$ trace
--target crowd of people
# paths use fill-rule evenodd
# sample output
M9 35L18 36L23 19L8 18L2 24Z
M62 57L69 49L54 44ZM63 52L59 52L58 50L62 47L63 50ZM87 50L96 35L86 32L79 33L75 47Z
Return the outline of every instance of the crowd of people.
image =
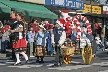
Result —
M62 24L59 22L54 23L56 24L50 24L47 19L42 20L41 23L38 23L36 18L33 18L29 24L28 23L28 27L25 27L24 17L23 13L20 12L16 13L16 12L13 8L10 14L11 19L7 22L6 21L6 25L4 26L1 25L1 35L0 33L1 41L1 52L4 53L6 52L6 48L9 47L12 49L12 59L16 59L16 61L14 65L18 65L21 64L20 58L19 55L22 54L26 61L26 63L29 63L29 57L37 57L36 62L39 63L44 63L43 57L44 59L45 54L51 55L52 54L56 54L55 59L54 65L52 66L57 66L62 65L63 59L60 50L61 47L64 43L66 39L67 34L66 33L64 29ZM92 46L93 50L93 57L96 57L96 53L97 47L99 48L103 48L108 46L107 41L105 41L104 36L104 32L100 33L102 30L101 25L102 24L97 23L95 25L94 23L96 33L94 34L96 35L89 35L87 32L86 26L82 26L82 36L84 37L81 37L82 39L85 38L89 39L90 42ZM69 39L73 41L71 42L75 42L77 33L76 29L72 29L74 30L69 34L68 35ZM10 43L10 46L7 44ZM5 28L2 27L7 27ZM5 29L7 28L8 28L9 29ZM100 29L101 31L99 31ZM80 43L82 42L83 40Z
M56 51L57 51L56 54L55 64L58 65L58 63L63 62L59 60L59 57L60 47L63 43L65 39L65 33L64 29L60 26L61 25L57 23L54 25L49 23L46 19L42 20L40 24L38 23L36 18L33 18L30 23L29 23L27 27L25 27L25 25L24 16L22 12L16 12L13 8L10 14L11 19L8 22L7 21L3 27L1 22L1 26L1 53L6 53L6 48L9 47L12 49L12 59L16 59L16 61L14 65L18 65L21 64L20 58L19 55L22 54L26 61L26 63L29 63L28 57L37 57L37 58L36 62L40 63L44 63L43 59L45 55L46 54L51 55L53 52L53 47L58 47Z

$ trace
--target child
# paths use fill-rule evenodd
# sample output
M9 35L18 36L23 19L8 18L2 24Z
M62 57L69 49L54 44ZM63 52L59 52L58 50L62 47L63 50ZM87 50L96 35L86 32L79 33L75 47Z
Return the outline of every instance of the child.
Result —
M29 53L30 57L33 57L33 46L35 33L32 32L33 28L34 27L30 27L28 32L27 35L27 39L29 46Z
M44 28L41 24L39 27L39 29L38 34L37 32L35 36L36 42L35 41L36 48L35 46L35 51L34 55L37 56L37 61L35 62L41 63L45 62L43 61L44 55L44 44L45 46L44 42L45 44L44 33ZM41 58L41 61L39 61L39 58Z

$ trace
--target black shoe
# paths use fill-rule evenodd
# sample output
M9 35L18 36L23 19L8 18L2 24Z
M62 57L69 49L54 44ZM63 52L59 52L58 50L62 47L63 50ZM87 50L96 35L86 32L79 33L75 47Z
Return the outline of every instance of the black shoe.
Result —
M30 63L28 60L26 62L27 64Z
M39 63L44 63L44 61L39 61Z
M63 62L60 62L59 65L62 66L63 64Z
M15 65L21 65L21 62L17 63L13 64Z
M51 51L48 51L48 55L51 55Z
M39 63L39 60L36 60L36 63Z
M55 64L51 66L49 67L58 67L60 65L57 64Z

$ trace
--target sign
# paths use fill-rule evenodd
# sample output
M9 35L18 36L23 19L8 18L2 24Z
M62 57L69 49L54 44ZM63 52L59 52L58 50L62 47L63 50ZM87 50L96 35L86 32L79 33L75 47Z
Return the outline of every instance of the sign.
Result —
M57 6L69 8L81 10L85 9L84 8L84 3L82 1L74 0L45 0L45 5Z
M44 4L45 4L45 0L19 0L17 1L21 1L33 3Z
M101 14L101 7L97 6L92 6L92 13L95 14Z
M103 14L108 14L108 6L103 6Z
M91 12L91 5L84 4L84 10L77 10L78 12L89 13Z
M86 4L84 4L84 10L77 10L77 12L90 13L97 14L101 14L101 7L99 6L93 6ZM92 8L91 9L91 7L92 7ZM91 11L92 11L92 12L91 13Z

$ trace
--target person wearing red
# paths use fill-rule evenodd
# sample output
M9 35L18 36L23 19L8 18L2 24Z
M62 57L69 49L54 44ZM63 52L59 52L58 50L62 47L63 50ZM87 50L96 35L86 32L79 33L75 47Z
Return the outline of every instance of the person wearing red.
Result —
M37 19L33 18L29 26L33 27L33 33L37 33L39 29L38 30L38 26Z
M27 64L28 62L28 57L24 52L26 49L27 45L24 33L24 24L23 20L24 22L24 17L23 13L20 12L16 14L18 15L16 16L18 21L14 27L14 29L9 31L14 34L14 40L11 42L13 43L12 48L14 49L17 61L14 65L18 65L21 64L19 57L19 54L22 54L24 57L26 61Z

